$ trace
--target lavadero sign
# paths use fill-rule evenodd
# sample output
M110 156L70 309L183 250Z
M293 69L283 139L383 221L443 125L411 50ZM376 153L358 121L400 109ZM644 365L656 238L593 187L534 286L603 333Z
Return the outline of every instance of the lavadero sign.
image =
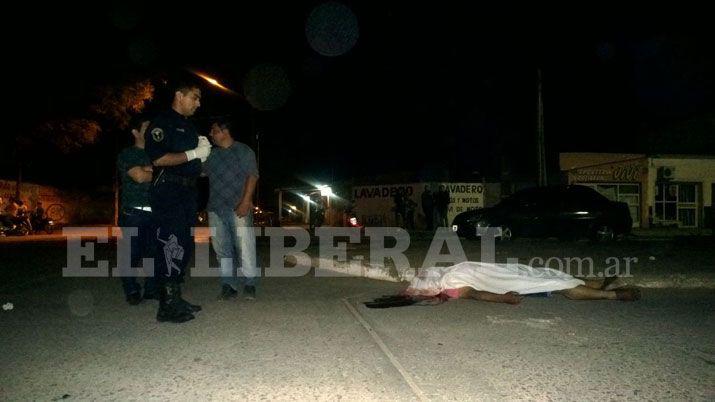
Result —
M446 188L450 196L450 202L448 206L448 220L450 224L455 216L461 212L484 207L484 194L485 188L482 183L412 183L404 184L360 186L353 187L352 195L357 216L365 226L398 226L395 211L395 199L398 194L414 203L414 222L416 228L421 229L426 227L425 213L422 207L422 196L426 188L430 189L433 195L441 188Z
M355 200L359 199L388 198L393 199L398 194L404 195L410 197L414 194L414 185L391 185L389 186L359 187L354 188L354 196Z

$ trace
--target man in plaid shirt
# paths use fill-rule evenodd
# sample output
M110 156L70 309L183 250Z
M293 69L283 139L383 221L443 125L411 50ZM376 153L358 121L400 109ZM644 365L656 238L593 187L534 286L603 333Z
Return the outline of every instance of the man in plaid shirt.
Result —
M207 208L209 219L209 226L216 229L216 233L211 240L221 266L221 299L226 300L237 297L238 280L234 275L235 260L240 259L241 274L244 284L243 292L246 299L255 299L255 279L259 274L257 267L255 237L253 230L253 197L259 176L255 154L252 149L245 144L234 140L231 133L232 125L230 121L223 119L213 122L210 134L215 146L204 166L204 170L209 178L209 199Z

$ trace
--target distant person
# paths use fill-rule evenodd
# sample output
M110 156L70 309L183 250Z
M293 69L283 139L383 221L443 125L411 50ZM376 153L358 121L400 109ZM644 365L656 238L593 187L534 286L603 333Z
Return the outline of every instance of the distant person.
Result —
M19 223L18 215L19 207L18 201L14 197L10 197L7 202L3 210L2 220L4 226L11 227Z
M439 190L435 196L435 210L437 217L437 226L446 227L449 225L448 218L448 210L450 202L450 194L445 185L440 185Z
M4 210L5 215L11 218L12 219L16 218L19 207L18 201L13 197L11 197L7 202L7 203Z
M404 197L404 212L405 228L409 230L414 230L415 228L414 218L415 214L415 210L417 205L412 199L408 197Z
M45 213L42 202L41 201L37 201L36 205L35 210L33 213L33 216L40 219L44 217Z
M323 197L319 194L315 194L310 197L311 201L310 206L310 221L309 226L310 230L314 230L315 228L323 225L325 217L325 206L323 201Z
M9 226L11 225L11 221L9 217L6 212L7 205L8 207L7 201L4 197L0 196L0 225L3 226Z
M422 210L424 214L426 223L426 229L430 231L434 229L434 195L430 189L429 185L426 185L421 195Z
M27 214L28 208L26 203L20 199L19 198L16 202L17 205L16 216L25 215Z
M355 210L356 206L354 199L351 199L346 202L344 209L344 225L349 227L354 226L359 226L359 221L358 223Z
M17 207L15 213L14 218L16 223L20 224L24 223L32 234L32 224L29 212L28 213L28 208L26 203L19 198L16 202Z
M396 191L393 197L394 206L393 206L395 217L395 225L398 227L405 227L405 203L403 194L399 191Z
M37 201L36 204L35 209L31 215L31 219L32 225L35 231L43 230L44 224L44 218L45 212L41 201Z

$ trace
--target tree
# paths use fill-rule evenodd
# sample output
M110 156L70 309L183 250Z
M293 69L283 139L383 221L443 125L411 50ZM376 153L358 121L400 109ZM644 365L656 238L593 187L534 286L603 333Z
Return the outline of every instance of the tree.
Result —
M34 127L28 135L18 136L15 141L15 150L13 155L17 165L17 174L16 197L20 194L22 183L22 174L23 166L29 165L35 150L50 148L64 154L69 154L89 145L96 143L101 135L115 134L115 151L118 151L119 137L118 132L128 129L132 116L143 111L147 103L153 99L154 93L154 87L150 80L137 80L99 87L94 90L95 98L78 113L71 116L46 120ZM118 198L118 177L115 172L114 182L115 194L115 222L116 222Z
M149 80L143 80L119 86L109 86L101 88L97 91L98 95L98 102L90 106L90 110L102 119L110 129L126 130L130 123L133 115L143 111L147 102L153 99L155 88ZM119 197L119 178L117 170L114 169L114 178L113 182L114 198L114 224L116 225L118 221ZM119 152L120 136L118 132L114 137L114 144L115 154Z
M15 138L14 150L12 156L17 166L17 176L15 192L15 197L20 198L23 179L23 168L29 166L35 158L49 148L55 149L64 154L68 154L97 141L102 129L96 121L86 118L74 118L69 118L45 121L36 126L26 135L22 135Z
M39 125L31 137L22 137L18 139L18 143L23 148L28 148L35 144L40 140L44 140L52 146L64 154L73 152L85 146L96 142L102 130L98 122L85 118L70 118L66 119L47 121Z
M109 124L121 130L127 129L133 114L142 112L147 102L152 101L154 94L154 86L148 79L117 86L108 86L97 89L98 101L89 107L91 111Z

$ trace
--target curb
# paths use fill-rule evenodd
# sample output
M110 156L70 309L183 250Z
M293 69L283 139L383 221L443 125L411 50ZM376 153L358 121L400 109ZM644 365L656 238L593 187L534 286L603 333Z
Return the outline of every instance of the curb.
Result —
M314 268L329 272L334 274L338 277L361 277L376 280L398 283L407 280L397 276L397 272L403 272L410 269L410 267L394 267L394 268L382 266L373 267L368 264L364 263L360 259L351 261L334 261L330 259L316 257L312 257L311 260ZM630 278L626 278L626 281L629 285L643 288L656 289L715 289L715 275L695 277L690 277L683 274L674 274L657 276L653 275L634 276Z
M334 276L340 277L344 276L349 277L361 277L390 282L402 282L402 280L396 276L391 275L389 267L381 266L373 267L368 264L364 264L360 258L352 261L334 261L331 259L316 257L311 257L312 266L316 269L338 274Z

